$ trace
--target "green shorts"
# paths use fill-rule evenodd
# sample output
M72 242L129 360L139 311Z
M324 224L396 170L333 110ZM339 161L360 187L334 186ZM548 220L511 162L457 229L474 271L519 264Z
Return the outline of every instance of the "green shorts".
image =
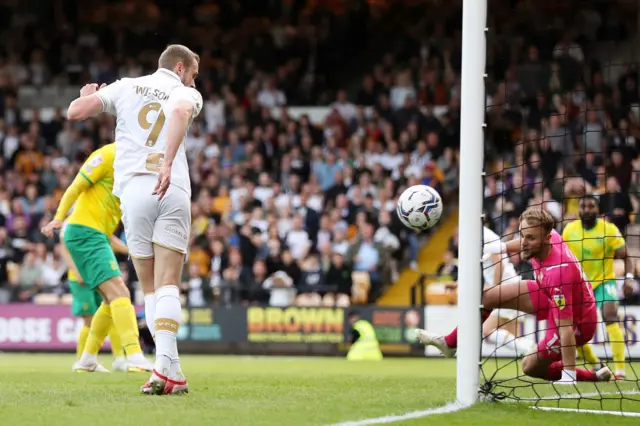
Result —
M102 298L98 291L90 289L87 285L80 285L76 280L70 280L69 283L71 293L73 298L71 307L73 316L93 316L96 312L102 301Z
M611 302L615 303L619 303L619 300L617 284L615 280L611 280L609 281L605 281L594 289L594 294L596 302L598 308L602 308L603 304Z
M110 279L121 275L117 260L111 248L111 244L109 238L103 233L94 229L85 226L73 224L67 224L64 234L65 244L81 276L85 282L85 286L92 290L96 290L99 285Z

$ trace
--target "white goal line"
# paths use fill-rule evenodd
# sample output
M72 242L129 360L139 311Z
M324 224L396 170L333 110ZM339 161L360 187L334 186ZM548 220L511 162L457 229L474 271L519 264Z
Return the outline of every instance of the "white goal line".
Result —
M330 425L331 426L365 426L383 424L387 424L425 417L431 415L451 413L458 411L466 407L458 403L450 403L444 406L420 411L414 411L398 415L394 415L351 421L342 422Z
M330 426L364 426L395 423L434 415L452 413L468 407L458 403L450 403L441 407L424 410L408 412L403 414L385 416L359 420L342 422L329 425ZM513 400L506 400L501 402L515 403L522 402L550 401L562 399L567 400L576 400L587 397L622 395L639 395L640 391L636 390L631 390L627 392L596 392L584 393L564 394L557 397L549 397L521 399L517 401ZM534 406L529 408L545 411L554 411L569 412L636 417L640 417L640 413L628 412L623 412L566 408L550 407L540 407Z

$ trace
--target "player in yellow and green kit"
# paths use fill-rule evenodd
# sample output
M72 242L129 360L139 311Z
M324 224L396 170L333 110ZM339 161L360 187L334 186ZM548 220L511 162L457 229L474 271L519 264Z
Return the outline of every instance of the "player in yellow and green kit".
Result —
M112 325L117 333L131 369L151 371L154 366L143 356L139 341L137 322L129 292L122 278L118 263L111 247L111 237L121 219L120 201L112 194L113 182L113 164L115 156L115 144L111 143L93 152L84 164L62 198L54 219L42 229L42 233L51 238L55 230L60 230L68 213L73 205L73 210L67 219L63 235L64 244L79 275L84 281L84 285L87 289L99 292L103 300L92 319L88 338L83 352L80 358L74 365L74 371L106 371L97 363L97 355ZM87 301L91 297L86 295Z
M599 212L598 200L593 195L587 195L580 201L580 219L570 222L563 231L563 239L581 263L583 269L593 287L597 305L601 310L602 316L607 328L616 370L615 375L617 379L625 379L625 348L624 335L618 321L618 304L619 300L614 265L614 259L625 259L625 288L632 286L634 265L632 258L628 257L625 241L619 229L613 224L598 218ZM586 362L598 366L600 361L593 351L591 345L587 344L577 350Z
M82 317L84 321L84 324L78 335L76 353L79 360L84 351L90 332L91 321L102 301L102 298L98 291L92 289L85 285L64 243L64 225L61 231L61 243L66 263L68 267L68 278L70 290L73 297L71 309L73 316ZM112 325L109 333L114 359L112 366L112 371L128 371L129 366L126 361L119 336ZM112 249L118 253L127 254L128 251L126 245L112 234L111 241ZM103 367L99 365L96 371L106 371Z

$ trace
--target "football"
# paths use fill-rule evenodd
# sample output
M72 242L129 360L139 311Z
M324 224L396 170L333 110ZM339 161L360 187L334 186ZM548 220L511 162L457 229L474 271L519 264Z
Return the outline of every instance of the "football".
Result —
M443 206L440 194L434 189L426 185L414 185L405 190L398 199L396 212L399 218L405 226L417 232L426 230L436 225L440 219L443 211Z

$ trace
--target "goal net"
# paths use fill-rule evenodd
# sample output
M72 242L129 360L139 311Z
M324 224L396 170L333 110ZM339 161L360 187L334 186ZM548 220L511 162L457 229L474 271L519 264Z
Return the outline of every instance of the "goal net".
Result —
M640 3L633 1L498 1L488 1L486 44L486 126L484 134L484 199L482 205L484 224L505 242L519 238L519 215L530 206L544 210L555 219L555 228L581 263L585 273L592 283L598 307L598 322L594 336L587 347L578 350L577 366L589 374L609 368L615 377L608 381L590 381L599 374L581 377L577 385L554 385L551 377L563 371L549 372L548 380L532 378L524 372L522 361L529 348L545 341L550 324L531 315L516 311L496 310L483 325L480 389L482 396L489 399L531 403L540 408L566 411L591 410L601 413L640 416L640 291L636 277L636 260L640 248L638 234L638 191L640 187L640 98L638 88L637 43L640 37ZM509 267L524 279L535 280L532 264L515 254L494 275L498 281ZM544 350L562 352L559 341L547 341ZM561 310L564 299L560 298L554 301Z

